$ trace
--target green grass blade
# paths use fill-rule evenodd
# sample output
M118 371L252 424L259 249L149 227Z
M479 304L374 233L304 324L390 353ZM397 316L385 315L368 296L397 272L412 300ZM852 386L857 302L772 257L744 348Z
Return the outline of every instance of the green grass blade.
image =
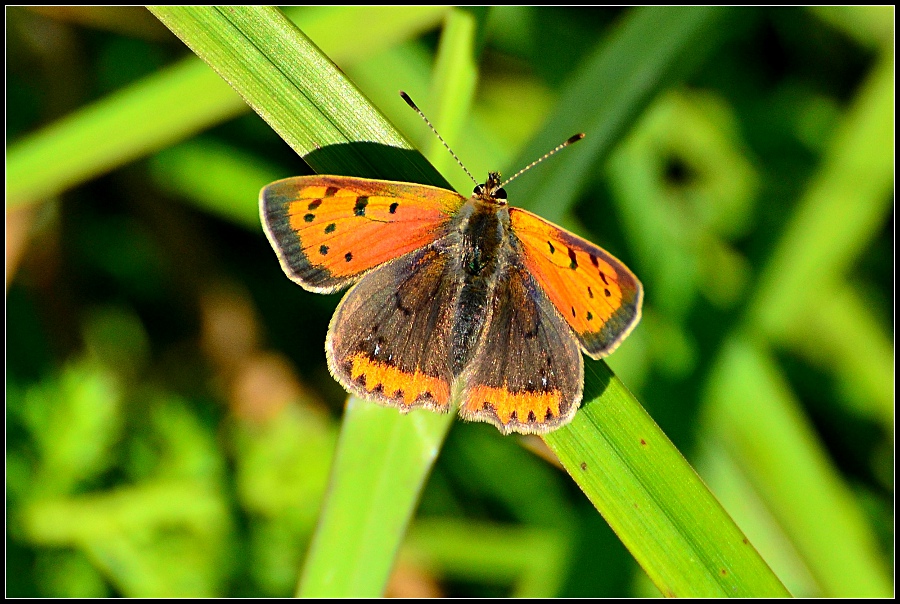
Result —
M337 73L336 66L277 9L256 10L228 7L213 10L203 7L153 7L152 11L199 56L212 66L279 135L301 156L321 148L356 141L376 141L382 144L401 147L406 143L377 111L370 111L363 120L357 113L358 104L342 102L360 96L353 84L341 77L321 78L321 72ZM333 157L333 172L345 173L368 161L347 147Z
M752 308L753 320L769 335L777 339L787 335L795 321L802 318L809 306L816 304L823 288L834 287L851 270L852 264L886 218L892 205L893 172L894 162L893 129L884 126L893 122L894 93L894 63L892 55L886 54L870 75L825 156L823 165L810 185L764 272Z
M887 433L893 433L895 416L894 401L894 350L891 332L886 332L871 309L870 303L861 292L857 292L850 286L839 286L812 308L805 318L792 328L791 347L821 367L830 367L852 394L851 402L856 410L881 422ZM841 317L841 322L835 321L833 317ZM852 338L847 337L847 333L854 334Z
M738 334L727 342L709 383L710 408L712 428L747 467L751 478L794 543L827 596L884 597L891 594L890 582L881 567L876 542L861 510L835 470L809 422L770 353L760 341L744 334Z
M193 135L211 126L246 112L248 107L236 93L202 62L193 57L145 78L38 131L11 145L7 156L7 208L37 202ZM357 7L320 7L312 9L290 9L292 16L309 24L308 28L336 59L350 65L375 51L400 42L434 24L447 9L434 7L368 10ZM361 17L377 26L371 39L337 34ZM187 8L156 9L177 20Z
M355 64L399 43L437 26L450 8L443 6L356 6L293 7L284 9L284 14L307 34L329 58L342 66ZM358 27L363 22L366 27Z
M440 576L461 580L513 586L512 597L547 598L557 596L570 553L566 537L557 530L526 525L514 526L456 519L418 520L412 527L400 559L418 567L424 566Z
M438 453L442 442L454 418L452 414L441 415L420 409L402 417L396 410L380 407L368 401L349 397L328 490L317 530L306 561L297 595L301 597L375 597L383 593L396 554L418 500L418 495Z
M682 597L714 597L723 596L756 597L789 596L787 591L687 462L620 381L612 374L604 363L590 363L585 396L586 402L568 426L544 436L545 441L664 595Z
M458 140L473 101L477 75L477 69L474 52L477 23L475 16L467 10L453 9L448 13L442 35L432 79L428 106L436 108L437 114L429 110L429 118L446 141ZM466 191L472 184L458 167L456 161L435 135L426 147L425 155L438 170L445 174L457 190Z
M232 89L200 62L191 59L159 72L76 112L12 145L9 149L7 161L7 208L37 202L189 136L206 127L242 113L245 109Z
M207 211L257 232L261 225L258 208L247 201L257 197L261 188L271 182L287 176L283 170L267 164L255 156L231 146L209 140L191 140L156 154L149 162L150 172L155 183L162 189L172 194L175 198L188 200Z
M355 64L346 70L348 74L375 104L380 107L396 126L432 160L431 150L437 140L418 115L404 104L396 105L397 88L402 88L411 95L421 108L435 123L444 138L477 178L486 176L487 170L500 168L510 152L493 133L492 122L478 119L474 110L460 126L460 130L454 134L454 124L433 120L439 102L451 101L462 105L466 104L465 93L438 96L431 92L432 81L445 78L439 65L432 66L433 59L428 48L417 41L397 46L366 61ZM439 166L446 177L457 190L466 193L472 191L472 183L442 147L433 157L440 162L449 161Z

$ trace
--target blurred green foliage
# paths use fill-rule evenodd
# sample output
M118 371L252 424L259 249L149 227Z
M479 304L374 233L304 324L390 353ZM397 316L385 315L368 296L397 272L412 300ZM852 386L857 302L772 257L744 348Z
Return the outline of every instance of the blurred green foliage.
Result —
M321 346L337 296L311 296L285 279L257 223L256 196L266 182L308 170L279 138L144 8L7 8L7 562L8 596L285 596L294 593L331 467L344 393L327 375ZM622 125L619 143L597 161L591 180L571 184L574 209L547 194L536 202L625 261L645 283L645 320L608 363L691 462L791 592L803 596L891 595L893 527L893 8L875 8L736 9L719 32L716 52L685 58L685 79ZM653 594L646 577L569 477L488 426L456 423L438 460L388 587L388 594L629 596ZM484 29L469 119L451 127L450 144L476 175L490 169L512 169L566 84L633 9L510 8L477 13ZM296 9L290 14L410 139L430 148L431 134L394 94L403 87L428 111L430 78L438 49L444 13L438 9L399 20L386 10L358 9L358 14ZM201 79L207 92L175 112L162 111L174 80L187 89ZM602 111L605 91L592 90L592 102ZM577 146L553 162L579 154Z

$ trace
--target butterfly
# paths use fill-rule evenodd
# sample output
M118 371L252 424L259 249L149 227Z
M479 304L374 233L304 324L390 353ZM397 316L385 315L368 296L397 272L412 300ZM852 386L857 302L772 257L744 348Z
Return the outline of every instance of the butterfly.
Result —
M329 293L350 287L333 315L326 339L326 358L331 375L350 393L406 412L418 407L448 413L452 400L459 400L458 414L464 419L492 423L503 433L545 433L570 422L582 400L584 371L582 352L597 360L613 352L640 320L643 292L641 283L627 267L605 250L527 211L510 206L498 172L491 172L469 197L435 186L340 176L317 175L287 178L267 185L260 193L261 222L287 276L310 292Z

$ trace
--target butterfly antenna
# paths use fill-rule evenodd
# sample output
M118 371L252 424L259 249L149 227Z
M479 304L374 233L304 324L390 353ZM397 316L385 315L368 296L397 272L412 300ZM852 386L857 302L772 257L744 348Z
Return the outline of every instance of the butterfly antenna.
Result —
M480 184L470 173L458 157L444 140L432 124L425 115L412 100L406 92L400 90L400 95L411 108L416 111L434 133L440 141L457 162L464 171L476 185Z
M502 183L499 187L503 187L522 174L533 167L561 150L566 147L584 138L586 134L580 133L569 138L569 139L541 157L525 167Z

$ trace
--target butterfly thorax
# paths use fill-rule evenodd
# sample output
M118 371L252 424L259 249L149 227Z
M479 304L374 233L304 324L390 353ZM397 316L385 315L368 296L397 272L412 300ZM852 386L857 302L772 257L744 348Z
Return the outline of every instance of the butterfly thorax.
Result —
M490 279L504 259L508 249L509 215L508 208L474 196L462 208L453 224L453 231L450 236L453 256L459 263L460 267L469 279Z
M476 186L470 199L460 210L451 224L450 237L453 257L459 261L459 266L467 276L467 282L492 279L498 266L502 266L506 259L508 249L510 221L506 197L506 193L500 185L501 181L499 172L490 172L484 184Z

